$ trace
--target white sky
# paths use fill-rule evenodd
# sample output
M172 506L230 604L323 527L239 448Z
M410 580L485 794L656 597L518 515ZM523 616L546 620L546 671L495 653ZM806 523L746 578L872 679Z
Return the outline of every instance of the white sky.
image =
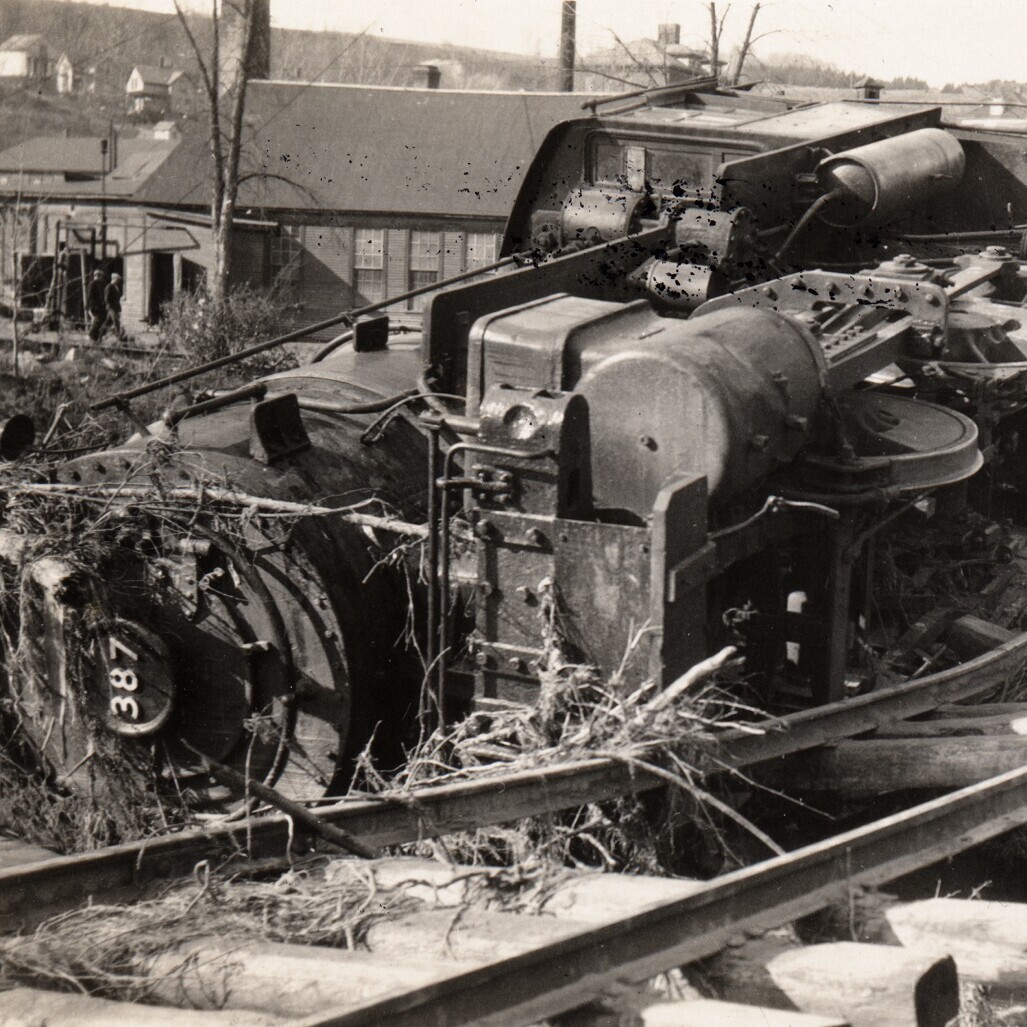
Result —
M1027 0L763 0L756 33L771 33L757 44L756 54L805 53L851 70L889 78L901 75L919 77L938 87L946 82L975 82L998 78L1027 81ZM273 24L286 27L372 32L391 37L548 55L556 53L560 15L560 0L271 0ZM654 36L659 22L679 22L682 27L682 42L699 45L708 35L708 13L702 0L577 0L579 53L613 44L612 30L624 40ZM729 49L743 32L753 0L733 0L725 27ZM125 0L124 5L171 12L172 0ZM206 9L204 0L186 0L190 6Z

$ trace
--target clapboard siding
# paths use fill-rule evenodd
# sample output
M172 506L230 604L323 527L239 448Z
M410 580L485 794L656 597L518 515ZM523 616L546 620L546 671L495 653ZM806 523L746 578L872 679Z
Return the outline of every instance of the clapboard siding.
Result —
M349 226L304 225L301 234L301 262L298 275L298 300L301 307L299 315L303 322L314 323L331 318L352 306L353 229ZM327 336L337 334L340 329L332 329Z

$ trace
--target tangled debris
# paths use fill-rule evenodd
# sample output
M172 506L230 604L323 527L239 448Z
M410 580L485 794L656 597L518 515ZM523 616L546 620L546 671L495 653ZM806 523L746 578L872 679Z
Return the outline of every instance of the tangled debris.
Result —
M538 591L543 655L537 701L530 705L497 704L425 735L395 774L385 776L366 758L359 765L353 790L404 801L416 788L606 758L664 779L671 787L668 808L655 815L651 801L631 797L587 806L574 812L531 818L511 827L493 827L406 847L402 851L429 854L464 864L517 866L539 858L554 866L594 867L661 874L680 869L684 853L673 842L682 825L713 840L723 836L725 821L747 832L771 853L781 851L774 841L710 788L703 778L715 765L716 729L727 724L746 730L745 718L759 713L739 702L725 685L740 665L731 646L695 666L662 692L651 680L635 687L618 675L604 682L595 669L568 659L552 583L543 582Z
M194 958L189 949L198 939L209 938L219 942L273 942L352 949L366 947L367 933L377 922L440 904L459 910L475 906L506 911L537 912L557 883L553 874L534 867L515 871L461 871L440 881L436 875L396 869L395 862L312 859L271 880L228 878L211 871L206 863L198 865L194 881L175 887L162 896L131 906L91 906L46 920L32 935L0 941L0 990L28 984L130 1001L152 1001L155 990L192 970ZM163 957L154 975L154 963Z

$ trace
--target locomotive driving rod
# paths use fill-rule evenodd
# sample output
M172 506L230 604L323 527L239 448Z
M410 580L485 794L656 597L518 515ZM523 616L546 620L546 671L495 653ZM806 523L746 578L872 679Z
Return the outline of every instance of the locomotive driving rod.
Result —
M384 308L509 265L522 258L523 254L512 254L490 264L461 273L444 280L419 287L375 303L341 313L331 318L276 337L248 348L184 370L131 389L115 394L91 404L88 409L93 413L119 405L162 388L177 384L213 370L247 359L280 345L300 339L315 332L339 325Z

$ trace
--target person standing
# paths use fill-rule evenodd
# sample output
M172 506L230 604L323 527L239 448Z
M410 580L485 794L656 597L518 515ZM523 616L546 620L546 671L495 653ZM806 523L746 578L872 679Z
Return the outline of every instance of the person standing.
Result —
M114 273L104 293L104 298L106 309L106 319L105 323L113 326L115 334L120 341L126 341L127 337L123 329L121 321L121 300L122 296L121 285L122 278L118 273Z
M104 273L100 270L95 270L93 274L87 292L87 311L89 319L88 332L90 339L96 342L100 341L104 328L107 315L105 296L106 286Z

